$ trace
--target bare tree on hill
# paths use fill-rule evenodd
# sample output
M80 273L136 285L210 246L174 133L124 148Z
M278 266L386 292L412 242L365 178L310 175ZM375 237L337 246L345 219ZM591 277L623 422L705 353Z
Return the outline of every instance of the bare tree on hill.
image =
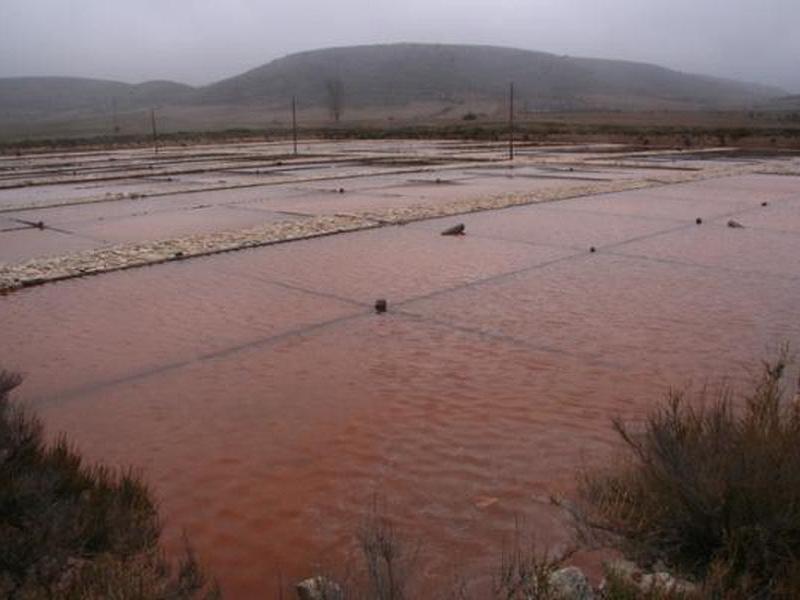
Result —
M338 78L326 80L325 85L327 96L327 105L332 117L337 124L340 120L341 114L343 110L344 100L344 87L342 81Z

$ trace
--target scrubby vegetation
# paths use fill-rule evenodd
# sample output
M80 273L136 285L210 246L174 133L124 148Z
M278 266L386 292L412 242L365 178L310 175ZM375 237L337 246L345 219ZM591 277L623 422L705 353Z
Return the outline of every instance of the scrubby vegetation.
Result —
M159 545L161 528L156 506L147 487L135 473L115 471L102 466L88 466L63 438L52 444L46 443L40 421L14 404L8 395L21 382L18 376L0 370L0 598L148 598L179 599L218 596L216 586L207 580L188 546L177 567L168 562Z
M800 127L775 115L756 126L741 122L741 115L703 119L702 113L684 123L675 114L649 115L649 120L637 114L549 113L518 115L515 126L515 137L520 143L543 144L588 143L615 143L661 149L710 148L721 146L733 146L748 152L768 153L796 153L800 146ZM430 140L446 139L485 142L502 141L508 139L508 124L505 119L481 113L468 112L461 116L442 120L428 119L383 120L379 119L323 124L316 122L301 123L299 132L302 139L359 140L390 140L397 139ZM153 146L152 133L142 131L116 134L85 131L33 134L25 137L0 135L0 155L93 149L107 150ZM276 124L271 126L203 127L160 131L158 137L161 146L188 146L209 144L275 141L291 141L291 127Z
M700 582L704 598L796 598L800 593L800 406L786 399L783 379L787 365L785 352L777 361L765 365L750 394L738 399L726 388L713 392L705 390L695 396L673 391L665 405L651 414L639 432L617 420L614 425L627 449L628 462L587 476L582 487L582 509L579 521L585 534L613 545L642 565L661 563L671 570Z
M538 547L534 536L526 532L518 523L511 543L503 549L497 569L493 576L492 587L493 597L497 600L558 600L558 591L551 580L553 576L575 552L576 548L570 548L557 554Z
M378 600L403 600L410 597L408 588L413 581L417 563L419 546L403 541L397 531L396 527L383 510L373 507L357 533L367 576L366 583L367 592L364 596Z

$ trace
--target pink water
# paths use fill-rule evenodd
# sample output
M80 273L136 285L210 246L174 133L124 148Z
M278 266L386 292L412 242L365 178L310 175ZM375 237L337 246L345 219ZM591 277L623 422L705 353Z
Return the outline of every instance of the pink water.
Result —
M40 412L51 432L65 431L91 459L141 468L162 503L168 546L175 549L183 529L230 597L272 596L279 576L289 582L312 573L315 563L341 564L357 554L354 534L376 493L385 497L402 533L423 543L422 575L430 589L445 584L456 571L486 579L519 518L524 518L542 544L557 545L569 539L565 517L547 503L550 494L571 493L577 471L612 457L616 441L608 423L613 416L638 419L673 385L732 377L735 383L784 340L800 348L797 300L800 295L800 238L789 225L797 219L800 182L785 177L744 181L758 198L770 198L770 207L752 212L734 186L704 186L678 190L691 209L670 214L650 191L621 195L619 207L605 197L506 210L324 238L47 285L0 297L4 336L0 364L27 373L20 395ZM714 220L727 211L741 220L759 214L759 224L735 231ZM440 237L439 230L458 220L468 225L466 237ZM389 314L375 315L370 306L378 296L389 300ZM690 216L697 212L709 221L698 227Z

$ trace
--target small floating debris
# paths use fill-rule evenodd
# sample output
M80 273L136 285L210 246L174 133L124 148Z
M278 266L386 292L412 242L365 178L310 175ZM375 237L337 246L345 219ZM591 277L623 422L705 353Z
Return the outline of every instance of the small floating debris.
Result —
M744 228L744 226L740 223L739 222L732 219L727 222L727 226L730 228Z
M44 224L41 220L34 223L34 226L40 230L43 230L44 228Z
M461 223L446 229L440 233L441 235L452 236L465 235L465 224Z
M345 189L342 187L341 187L338 189L338 193L341 194L345 193Z
M383 313L387 312L388 304L386 299L377 299L374 306L376 313Z
M703 223L703 219L699 217L695 221L697 225L701 225Z
M767 201L763 201L761 204L762 207L766 207L768 206L768 202Z
M590 253L596 253L596 247L592 246L590 248Z
M495 505L499 502L499 498L490 496L478 496L473 499L473 503L476 508L481 510L485 510Z

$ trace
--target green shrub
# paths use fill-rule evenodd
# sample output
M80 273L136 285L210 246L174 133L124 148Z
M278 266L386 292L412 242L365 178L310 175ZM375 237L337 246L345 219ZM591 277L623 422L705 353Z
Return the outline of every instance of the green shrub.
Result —
M18 376L0 370L0 597L19 598L191 598L217 595L216 587L207 582L188 546L176 571L166 559L158 544L161 530L157 509L148 488L135 473L114 471L102 466L87 466L63 437L52 444L45 443L41 422L14 404L8 395L21 381Z
M786 401L782 380L786 365L785 353L775 363L765 364L750 393L738 400L728 389L700 393L698 398L689 399L685 393L672 392L665 405L654 412L637 433L618 420L614 425L626 447L628 462L586 477L583 483L581 520L587 531L601 537L644 565L661 561L671 569L705 583L705 591L712 597L798 597L800 591L800 406Z

